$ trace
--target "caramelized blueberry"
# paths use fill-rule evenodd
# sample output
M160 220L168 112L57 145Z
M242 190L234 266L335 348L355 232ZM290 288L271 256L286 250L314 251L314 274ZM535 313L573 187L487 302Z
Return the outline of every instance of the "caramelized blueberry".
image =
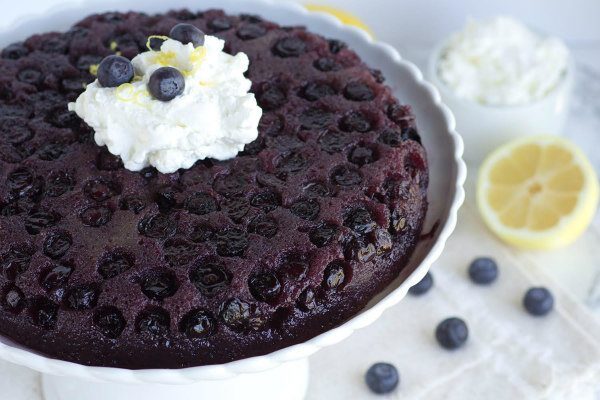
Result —
M105 336L111 339L115 339L119 337L126 326L126 322L121 311L115 307L111 306L107 306L100 309L94 314L93 321L95 327Z
M159 336L167 333L170 329L170 316L166 310L159 308L155 308L143 311L138 316L136 322L136 329L138 332L148 334L152 336Z
M353 111L345 115L340 121L339 126L342 131L349 132L357 132L364 133L370 131L372 127L371 123L367 117L362 113L357 111Z
M285 58L292 57L298 57L306 51L306 43L298 37L288 37L279 40L274 46L273 51L277 56Z
M333 87L326 83L316 82L311 82L304 87L301 92L301 96L305 99L311 101L315 101L327 96L331 96L336 94L336 91Z
M43 274L40 278L41 285L48 290L58 288L66 285L70 276L73 272L73 268L71 266L63 264L53 266Z
M219 32L231 29L232 25L230 21L227 19L223 17L218 17L208 22L208 27L214 32Z
M185 202L185 208L191 213L198 215L204 215L218 210L217 204L214 198L210 195L206 193L198 193L191 194Z
M320 205L316 200L312 199L306 200L298 200L290 207L290 211L295 215L303 219L308 220L312 220L316 219L319 214L320 210Z
M311 230L309 234L309 239L315 246L319 247L323 247L337 239L339 231L338 227L336 225L328 223L322 223Z
M133 257L121 251L117 250L106 254L101 258L98 264L98 272L104 279L108 279L112 278L129 269L134 265Z
M313 66L318 70L322 72L328 72L337 70L340 68L333 59L325 57L318 59L314 61Z
M354 164L361 166L372 163L377 160L377 155L375 149L372 147L361 145L352 149L347 159Z
M272 191L265 191L256 194L251 198L250 203L252 206L260 208L266 213L274 210L281 204L281 200L278 194Z
M136 215L143 211L146 206L145 200L138 196L134 195L128 195L121 198L119 202L119 208L122 210L126 210L133 211Z
M112 216L112 211L106 206L99 205L97 206L90 206L80 213L80 218L84 225L91 227L100 227L105 225L111 220Z
M335 184L342 186L354 186L359 184L363 181L359 171L355 168L350 166L345 165L341 165L333 169L331 176L331 181Z
M370 101L374 99L375 95L372 89L366 84L362 82L351 82L347 84L344 90L344 97L349 100L358 102L365 101Z
M275 301L281 292L282 286L276 275L272 273L261 273L250 277L248 281L248 285L251 293L254 298L260 301L267 302L271 302Z
M250 222L248 226L248 232L253 233L263 236L267 238L272 238L277 234L278 230L278 226L277 222L273 218L263 215L259 215Z
M231 228L220 232L216 234L217 253L221 256L229 257L242 256L248 245L248 235L243 231L236 228Z
M142 280L141 284L142 292L151 299L160 301L175 294L178 288L175 276L169 272L156 272L148 275Z
M0 266L4 277L9 280L14 280L20 274L24 272L28 269L33 253L31 249L23 248L14 248L0 256Z
M190 280L195 287L204 295L208 297L213 296L226 289L231 284L231 276L222 266L214 263L205 263L193 269L190 274Z
M26 217L25 222L25 228L28 233L32 235L37 235L43 230L50 227L55 226L60 220L60 216L56 213L52 212L38 211L33 211Z
M166 241L163 248L165 260L172 266L183 266L188 264L196 258L197 254L196 247L193 245L182 239L171 238Z
M259 105L263 110L267 111L271 111L281 107L286 103L287 99L286 93L281 89L274 85L268 85L264 88L263 88L257 96L257 101Z
M26 302L25 297L23 293L18 287L14 286L9 286L3 290L1 305L3 309L10 312L14 314L20 313L25 306Z
M321 129L325 128L331 123L332 119L332 115L331 113L320 108L309 108L304 111L299 117L302 129L310 130Z
M200 243L205 242L211 240L214 236L214 229L209 226L203 225L196 225L192 230L188 236L190 240L196 243Z
M216 328L216 321L210 312L198 309L190 312L183 317L180 326L180 330L188 336L192 338L205 338L211 336L214 332Z
M103 179L94 179L87 182L84 187L84 192L88 198L95 201L100 202L104 201L114 196L118 195L121 191L120 185L112 181L108 181Z
M262 26L257 24L251 23L243 26L239 28L236 34L241 39L245 41L249 40L256 39L265 35L268 31Z
M324 273L323 286L327 289L336 289L341 288L344 283L346 279L344 264L342 261L333 261L326 267Z
M363 235L368 233L374 230L378 226L373 220L369 211L366 208L360 207L351 210L345 215L344 220L344 225L348 227L357 233Z
M297 301L297 306L300 310L304 312L308 312L312 310L316 307L316 297L313 289L309 287L302 292L299 297Z
M162 214L157 214L153 215L147 215L138 223L138 231L145 236L156 239L165 239L175 234L177 227L176 222L166 215Z
M59 308L57 304L44 297L38 297L33 300L31 305L30 312L31 317L34 324L44 329L53 329L56 323Z
M96 285L90 284L84 284L72 288L67 291L65 302L67 307L73 310L85 310L93 308L96 306L100 292Z

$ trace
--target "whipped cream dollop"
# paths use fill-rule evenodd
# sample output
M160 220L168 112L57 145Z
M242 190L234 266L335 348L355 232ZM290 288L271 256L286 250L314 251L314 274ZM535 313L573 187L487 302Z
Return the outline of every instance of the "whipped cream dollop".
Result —
M69 110L73 111L95 130L95 142L101 146L105 145L112 154L120 156L126 169L137 171L152 165L162 173L172 173L181 168L190 168L196 161L207 158L222 160L232 158L258 136L258 125L262 112L250 90L251 82L243 76L249 65L248 57L241 52L233 56L223 52L224 40L206 35L203 46L197 47L169 39L163 42L159 51L150 51L140 54L132 60L136 75L133 81L114 88L102 87L97 80L89 85L74 103L69 103ZM185 78L185 88L184 93L169 102L162 102L152 97L147 88L148 81L155 70L167 66L177 68Z
M558 85L563 78L568 65L569 53L565 44L556 38L538 36L521 23L512 18L500 16L486 21L469 21L465 28L452 36L442 52L438 65L438 77L460 97L491 105L522 105L544 98Z

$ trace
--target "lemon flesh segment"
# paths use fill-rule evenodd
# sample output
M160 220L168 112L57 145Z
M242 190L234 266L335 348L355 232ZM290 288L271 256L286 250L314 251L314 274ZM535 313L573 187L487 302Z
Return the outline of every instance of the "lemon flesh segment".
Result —
M365 31L369 36L374 37L373 32L370 27L366 24L358 17L346 11L333 7L325 5L315 4L305 4L305 8L309 10L309 11L322 12L329 14L335 17L340 20L344 24L356 27Z
M597 176L593 168L581 150L565 139L554 136L535 136L512 141L492 152L486 159L480 169L477 192L477 202L480 213L487 226L504 241L519 248L530 249L550 249L567 245L577 239L589 225L597 209L600 191Z

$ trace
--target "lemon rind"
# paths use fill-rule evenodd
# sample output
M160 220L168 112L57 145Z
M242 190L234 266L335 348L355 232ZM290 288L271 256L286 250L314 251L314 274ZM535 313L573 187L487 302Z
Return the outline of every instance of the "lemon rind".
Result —
M534 250L547 250L567 246L576 240L587 228L595 215L600 197L600 187L595 170L583 152L571 142L558 136L542 135L522 138L508 143L491 152L480 167L477 188L477 204L480 214L489 229L505 242L519 248ZM504 225L499 219L497 213L493 210L485 199L486 192L490 186L487 179L492 168L499 160L508 156L515 148L531 143L543 145L556 144L568 150L574 157L572 162L580 168L584 176L583 188L579 193L577 202L571 213L562 216L558 224L552 228L542 231L534 231L524 228L511 228Z

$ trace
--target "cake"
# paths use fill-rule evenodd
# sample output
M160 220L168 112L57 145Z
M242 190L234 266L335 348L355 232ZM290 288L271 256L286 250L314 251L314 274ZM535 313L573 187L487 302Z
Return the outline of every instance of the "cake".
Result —
M398 102L379 71L368 66L341 41L325 39L300 27L284 27L252 15L230 16L217 9L196 13L184 10L160 15L110 13L89 16L65 33L43 33L3 48L0 63L0 333L8 339L47 356L88 365L130 368L178 368L222 363L268 353L307 340L349 320L401 273L418 241L427 208L428 166L411 108ZM235 157L226 161L200 160L192 168L165 175L150 167L136 173L124 168L120 159L95 143L93 130L67 107L95 78L95 67L106 56L117 53L130 59L146 49L149 35L166 35L175 24L184 21L225 40L227 53L245 52L251 61L247 76L262 112L258 138Z

